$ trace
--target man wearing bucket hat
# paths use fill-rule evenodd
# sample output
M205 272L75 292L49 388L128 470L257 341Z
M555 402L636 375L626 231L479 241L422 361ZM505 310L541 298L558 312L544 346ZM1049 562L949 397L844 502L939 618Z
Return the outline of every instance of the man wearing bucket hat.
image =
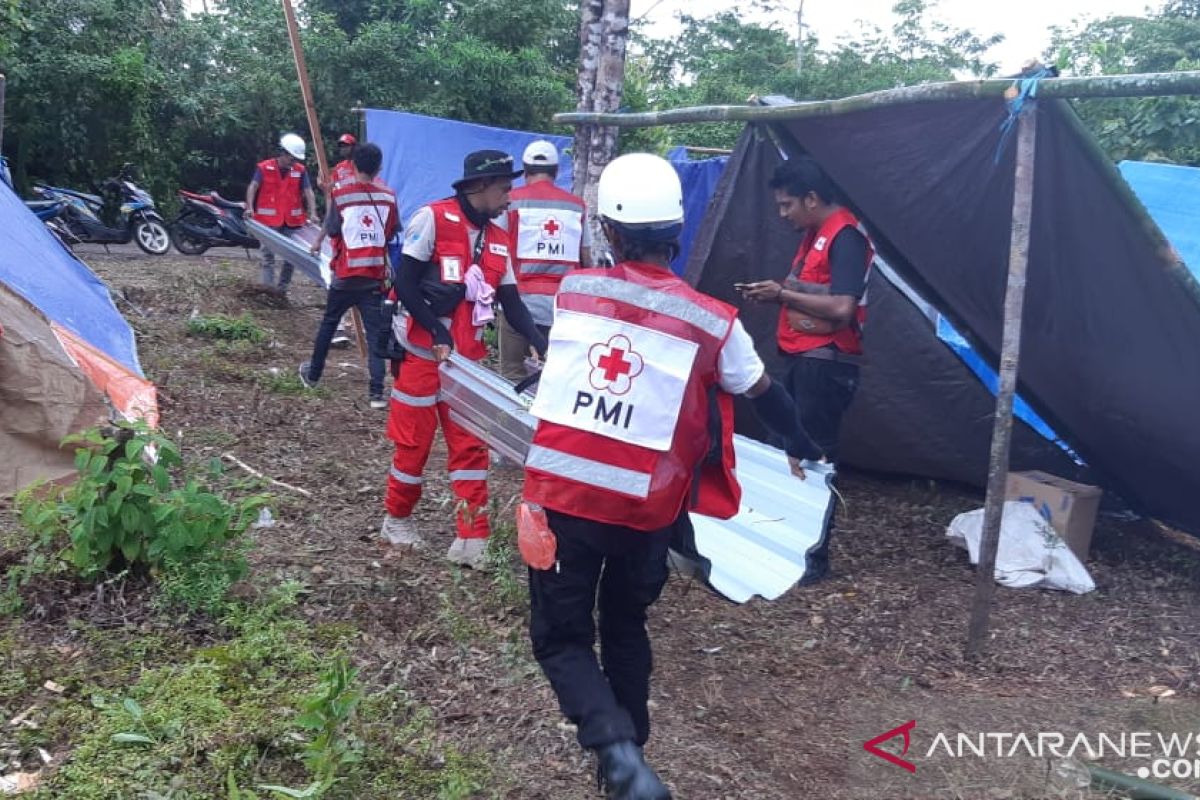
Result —
M652 661L645 616L668 578L667 551L673 537L691 538L690 510L725 519L737 514L740 495L733 464L732 396L744 395L764 423L783 438L794 474L803 475L801 460L821 455L800 426L785 389L770 379L734 308L695 290L669 270L683 226L682 190L675 168L657 156L635 153L618 157L605 168L598 183L597 211L618 263L611 269L582 269L563 278L556 299L550 351L531 413L539 419L527 457L523 504L518 515L518 543L530 570L530 633L534 654L557 695L562 712L576 725L579 745L596 752L600 777L609 800L668 800L672 794L642 757L650 731L648 703ZM598 628L600 659L593 650Z
M509 212L498 221L510 232L512 259L521 295L539 329L547 333L553 319L553 299L563 275L590 262L590 228L586 222L586 204L581 198L555 185L559 167L559 154L554 144L545 140L536 140L523 153L524 185L513 190ZM526 377L524 362L529 353L529 343L501 319L499 348L500 372L508 380L519 381Z
M474 361L486 356L483 329L493 318L492 304L498 300L510 324L543 355L547 346L521 299L511 261L508 233L492 220L507 211L513 179L521 175L510 154L486 149L466 156L463 177L452 184L456 195L420 208L408 223L396 285L396 294L406 313L395 318L392 328L406 355L400 366L391 395L388 436L396 444L385 500L387 514L380 532L391 545L420 546L423 537L410 516L421 495L423 470L439 423L446 439L451 487L456 499L456 537L447 555L452 562L478 569L486 566L486 545L490 530L487 512L488 449L484 443L450 419L448 408L439 398L438 364L454 351Z
M290 236L306 223L305 207L308 220L316 222L317 218L315 195L304 165L306 146L304 140L296 134L288 133L280 138L278 156L260 162L247 189L246 198L247 214L262 224L275 229L282 234ZM275 254L264 246L261 257L261 283L285 295L290 284L294 269L291 263L284 260L277 285L275 278Z

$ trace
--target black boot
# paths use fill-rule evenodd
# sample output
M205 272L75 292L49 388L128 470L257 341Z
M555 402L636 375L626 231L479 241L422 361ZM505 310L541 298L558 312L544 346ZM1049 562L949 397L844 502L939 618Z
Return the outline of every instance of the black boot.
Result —
M671 800L671 793L644 760L640 749L631 741L627 740L604 746L597 750L599 779L608 800Z

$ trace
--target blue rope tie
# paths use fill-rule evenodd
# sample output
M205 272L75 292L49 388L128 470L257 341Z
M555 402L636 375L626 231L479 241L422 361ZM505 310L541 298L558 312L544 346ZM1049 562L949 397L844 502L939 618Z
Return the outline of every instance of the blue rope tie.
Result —
M1013 86L1018 88L1018 96L1008 102L1009 114L1001 125L1001 135L994 159L994 164L999 164L1004 150L1011 135L1016 126L1016 121L1026 108L1027 101L1031 110L1035 105L1038 85L1041 79L1054 76L1049 68L1043 67L1028 77L1015 80Z

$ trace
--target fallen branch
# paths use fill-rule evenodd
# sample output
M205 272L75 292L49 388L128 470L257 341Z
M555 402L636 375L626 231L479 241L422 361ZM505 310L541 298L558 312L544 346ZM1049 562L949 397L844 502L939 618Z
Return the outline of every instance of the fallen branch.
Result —
M255 476L265 480L270 483L297 493L306 497L312 497L312 493L305 489L277 480L266 475L260 471L248 465L230 453L226 452L221 456L242 469Z

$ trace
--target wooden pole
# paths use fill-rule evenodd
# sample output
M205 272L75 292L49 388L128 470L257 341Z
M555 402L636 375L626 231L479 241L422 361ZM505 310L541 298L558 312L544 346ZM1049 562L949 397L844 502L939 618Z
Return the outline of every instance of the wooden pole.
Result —
M770 106L727 105L723 106L703 106L642 113L559 113L552 120L559 124L616 126L626 128L688 123L742 121L749 122L768 122L847 113L881 107L923 103L1003 97L1014 81L1009 79L938 83L884 90L840 99ZM1038 98L1069 99L1200 95L1200 71L1120 75L1083 78L1049 78L1039 81Z
M299 81L311 136L317 156L320 181L323 185L329 176L328 163L318 118L316 112L297 22L291 0L281 0L288 28L289 38Z
M1032 220L1036 150L1037 102L1027 101L1017 120L1017 143L1009 261L996 406L976 586L971 611L966 650L967 658L976 658L981 652L988 633L990 612L995 586L995 568L1008 472L1013 420L1013 405L1019 365L1022 319Z
M298 26L291 0L282 0L292 52L301 89L311 136L318 160L320 185L325 186L329 180L330 175L324 143L316 110L300 38ZM364 365L368 365L368 349L363 322L357 308L351 308L352 326L355 336L358 351Z

